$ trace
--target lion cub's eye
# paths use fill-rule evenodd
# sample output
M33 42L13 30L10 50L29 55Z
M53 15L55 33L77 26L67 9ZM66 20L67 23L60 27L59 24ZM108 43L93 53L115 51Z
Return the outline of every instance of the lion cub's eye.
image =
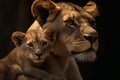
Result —
M65 23L67 26L71 26L71 27L75 25L74 21L70 19L71 20L66 20Z
M28 46L33 48L33 44L31 42L27 44Z
M42 47L44 47L49 43L47 41L43 41L41 44Z

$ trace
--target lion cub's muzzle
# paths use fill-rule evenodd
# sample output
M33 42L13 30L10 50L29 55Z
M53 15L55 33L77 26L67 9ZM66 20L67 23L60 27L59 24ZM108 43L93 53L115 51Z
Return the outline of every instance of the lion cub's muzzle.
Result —
M42 55L43 55L43 51L41 49L37 49L36 51L35 49L35 55L39 57Z

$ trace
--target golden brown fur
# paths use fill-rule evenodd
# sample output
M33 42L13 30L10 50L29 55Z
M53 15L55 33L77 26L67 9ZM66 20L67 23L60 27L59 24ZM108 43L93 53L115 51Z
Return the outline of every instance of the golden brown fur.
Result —
M51 40L51 37L45 35L45 32L49 33L46 31L44 32L38 29L31 29L33 30L29 30L25 33L18 31L17 31L12 34L12 40L16 46L7 56L0 61L0 80L32 80L64 80L62 74L61 70L54 58L49 51L49 50L53 43ZM23 75L21 76L18 75ZM18 79L16 78L18 77Z
M53 1L49 0L35 0L33 3L31 8L33 16L38 18L36 20L38 21L41 26L42 24L43 29L49 29L52 33L52 31L56 31L56 41L51 51L56 55L58 56L57 60L62 69L67 80L82 80L80 73L78 70L78 67L76 63L75 59L82 61L91 61L95 60L98 47L98 34L96 30L94 28L95 21L94 17L98 14L97 7L97 6L94 2L90 1L83 7L67 2L54 3ZM46 12L42 13L43 10L48 10L49 14L47 18L45 17L42 14L46 14L44 13ZM46 18L46 22L45 19L45 18ZM74 56L75 58L74 60ZM44 22L41 22L42 21Z
M94 16L98 15L97 5L94 2L90 1L86 4L83 8L77 5L70 3L60 2L62 3L55 3L50 0L47 0L46 2L43 0L36 0L33 2L32 9L32 13L34 17L38 17L37 19L40 24L42 22L39 22L40 17L38 16L41 16L42 12L40 12L42 6L43 7L49 10L49 16L47 18L47 22L40 25L43 25L43 28L50 27L49 29L53 29L57 31L58 35L57 35L59 39L61 39L60 41L65 44L70 53L72 53L77 59L85 61L90 61L94 60L96 56L96 52L98 47L98 35L96 30L94 29L95 25L94 26L95 22ZM49 5L53 6L54 4L54 8L50 9L48 7ZM46 3L50 4L46 7L44 5L44 4L48 4ZM50 2L54 3L53 5L49 3ZM36 4L37 2L37 6ZM68 38L70 39L67 39Z

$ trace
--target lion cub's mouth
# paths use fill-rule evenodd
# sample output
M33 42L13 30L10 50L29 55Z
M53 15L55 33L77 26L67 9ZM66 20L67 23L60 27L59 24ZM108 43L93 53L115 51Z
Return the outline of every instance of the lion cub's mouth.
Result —
M39 60L33 60L33 62L37 63L41 63L45 61L41 59Z
M36 56L36 57L37 58L33 59L33 62L37 63L41 63L45 61L44 60L43 58L40 58L40 56Z

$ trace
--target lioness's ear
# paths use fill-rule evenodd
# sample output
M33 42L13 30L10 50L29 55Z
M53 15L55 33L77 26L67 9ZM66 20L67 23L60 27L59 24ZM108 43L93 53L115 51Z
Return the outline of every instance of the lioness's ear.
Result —
M82 8L94 17L98 15L98 9L96 3L92 1L90 1Z
M57 4L50 0L35 0L33 3L31 7L31 12L34 17L40 17L40 18L43 18L39 21L43 20L48 17L47 11L48 11L49 14L54 13L55 16L56 12L60 10L60 7ZM46 10L48 10L46 11ZM44 21L43 22L44 23ZM46 15L45 15L46 14ZM53 14L52 14L53 15ZM41 23L41 22L40 22Z
M11 37L12 41L15 45L16 46L20 46L21 45L23 40L25 36L25 33L18 31L17 31L13 33Z
M32 5L31 8L32 15L35 17L40 15L40 13L38 9L41 7L46 9L50 11L56 10L55 11L59 9L60 7L56 5L57 4L50 0L35 0ZM41 13L42 13L42 12L41 11ZM44 13L43 12L43 14L44 14Z
M44 30L44 32L46 35L47 39L51 41L51 42L55 42L56 40L57 34L56 30L54 30L48 27L48 28Z
M33 16L34 17L40 16L39 15L39 13L38 8L40 0L39 2L39 0L35 0L32 4L31 8L31 12Z

